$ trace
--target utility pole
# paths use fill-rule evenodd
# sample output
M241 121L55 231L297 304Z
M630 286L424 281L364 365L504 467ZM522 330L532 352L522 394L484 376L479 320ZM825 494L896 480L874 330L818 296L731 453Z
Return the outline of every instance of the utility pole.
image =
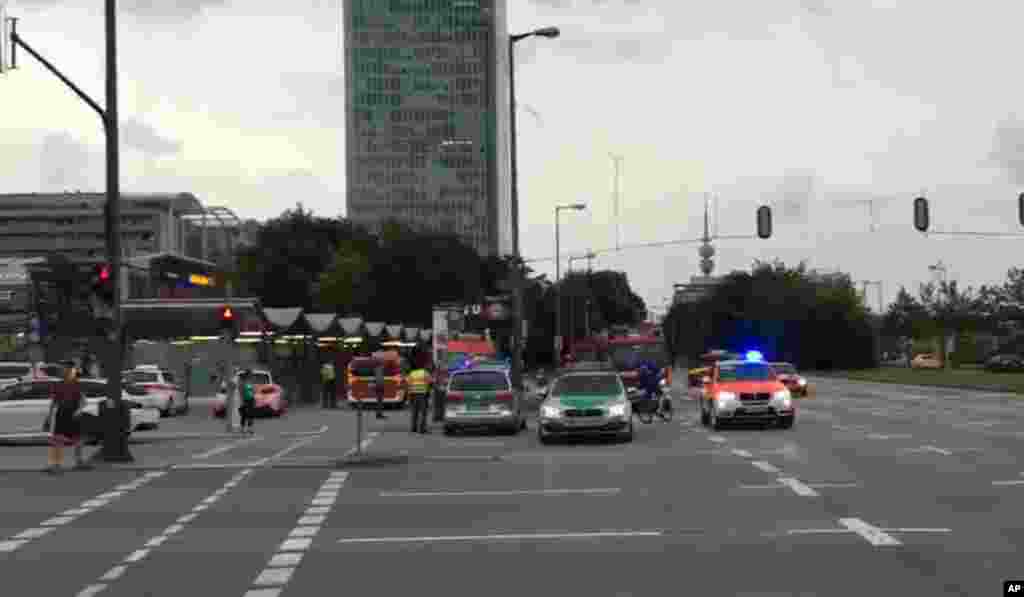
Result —
M621 241L620 234L620 183L621 167L624 157L616 154L609 154L614 163L615 172L613 198L613 216L615 223L616 249L619 250Z
M107 360L107 400L101 407L101 416L104 426L104 439L100 456L107 462L134 462L127 442L130 414L122 399L121 373L125 354L126 337L121 306L122 267L120 220L118 89L117 78L117 0L105 0L106 96L107 107L103 108L23 40L17 32L17 18L10 18L11 69L17 69L16 48L22 48L59 79L101 117L106 137L106 183L105 230L107 258L110 265L110 283L115 290L110 309L110 323L106 328Z

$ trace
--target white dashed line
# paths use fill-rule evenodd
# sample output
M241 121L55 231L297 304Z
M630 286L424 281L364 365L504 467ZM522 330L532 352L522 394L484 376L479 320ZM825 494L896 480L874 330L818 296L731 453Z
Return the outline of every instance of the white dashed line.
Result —
M109 584L122 576L125 572L128 565L142 561L150 554L151 549L157 547L165 542L172 536L184 529L184 524L175 523L156 536L149 539L144 546L125 557L123 561L106 572L99 580L107 582L90 585L78 593L77 597L94 597L107 588ZM250 474L253 469L247 469L235 474L229 482L232 486ZM208 507L211 502L206 498L198 505L194 507L192 513L194 514Z
M1011 486L1024 485L1024 480L1006 480L1004 481L993 481L991 485L998 486ZM3 551L2 547L0 547L0 551Z
M787 477L778 478L779 483L791 489L798 495L805 497L818 497L821 495L816 491L795 478Z
M921 450L926 451L932 452L948 456L952 455L951 451L934 446L931 445L921 446Z
M731 451L735 455L744 458L750 458L753 456L751 452L744 450L739 449L735 449Z
M258 461L258 466L265 466L274 462L296 450L306 446L320 439L320 435L316 435L298 440L289 446L268 457Z
M900 541L889 535L881 529L870 524L858 518L842 518L838 521L848 529L856 533L873 545L876 546L892 546L901 545Z
M780 469L769 463L761 461L755 461L751 463L754 467L764 472L771 473L779 473Z
M193 455L193 459L206 459L229 451L235 448L257 441L262 440L263 436L256 436L232 442L222 444L204 452Z
M709 436L709 440L715 443L724 443L728 440L725 438L721 436L715 435L713 436Z
M367 437L361 442L359 447L359 451L363 451L367 449L367 448L377 436L379 434L376 432L370 432ZM352 448L345 453L344 456L347 457L354 455L356 453L356 449Z
M870 439L880 440L897 439L905 439L913 437L909 434L886 434L872 433L867 436Z
M166 471L148 472L130 485L118 486L117 491L109 491L85 501L76 508L67 510L41 523L38 527L27 529L5 541L0 541L0 553L8 553L16 551L32 540L43 536L55 530L59 527L72 522L77 518L106 505L122 496L127 492L138 488L166 474ZM103 496L107 499L99 499Z
M245 597L276 597L290 580L303 557L303 552L311 546L313 538L317 535L330 509L328 504L333 504L339 491L348 477L348 473L339 471L332 473L319 488L310 505L288 536L281 544L275 554L253 582L253 588L245 593Z

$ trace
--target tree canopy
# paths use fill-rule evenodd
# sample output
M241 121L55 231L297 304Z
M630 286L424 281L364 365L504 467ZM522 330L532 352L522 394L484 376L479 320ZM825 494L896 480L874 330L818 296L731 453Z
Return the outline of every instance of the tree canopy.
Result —
M430 327L432 307L443 302L479 303L486 297L508 294L504 283L517 266L511 257L480 256L474 249L455 236L417 231L393 221L385 223L377 235L345 219L318 217L300 204L259 226L251 246L240 248L237 263L240 292L259 297L266 307L300 307L362 316L366 319ZM531 338L539 356L549 355L543 348L553 346L555 296L561 295L565 336L572 329L582 336L588 321L587 300L590 304L589 323L593 332L613 324L635 324L645 305L629 286L626 273L611 271L575 272L563 277L558 294L546 279L525 268L529 281L524 291L524 317L531 322Z
M803 262L792 269L780 261L755 261L750 272L737 272L729 275L703 299L692 303L678 303L671 308L664 325L666 339L672 356L693 358L712 348L740 351L757 348L769 359L792 362L799 367L812 369L861 368L873 366L876 361L875 333L866 308L848 276L816 277L809 274Z

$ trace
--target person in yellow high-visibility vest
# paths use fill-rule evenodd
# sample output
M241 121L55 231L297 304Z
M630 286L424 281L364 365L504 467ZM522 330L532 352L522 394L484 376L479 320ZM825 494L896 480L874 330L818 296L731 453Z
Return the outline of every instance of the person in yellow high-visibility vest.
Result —
M424 434L429 432L426 424L430 390L434 380L429 371L421 365L409 373L406 380L408 394L411 400L411 432Z

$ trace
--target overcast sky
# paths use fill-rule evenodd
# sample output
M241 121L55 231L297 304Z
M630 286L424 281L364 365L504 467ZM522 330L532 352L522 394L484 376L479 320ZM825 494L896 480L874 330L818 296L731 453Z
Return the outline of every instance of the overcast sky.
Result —
M510 7L510 28L517 32L554 24L562 29L561 39L531 39L517 44L523 253L528 258L554 255L554 204L581 201L591 208L585 213L563 213L562 251L576 253L615 246L612 152L622 155L621 244L699 237L705 194L717 197L718 231L724 235L754 234L756 205L767 202L776 209L775 236L770 240L724 240L717 243L716 274L747 267L754 258L808 259L813 267L847 270L857 280L882 280L887 303L902 283L914 288L929 277L928 265L942 259L953 278L968 286L998 281L1017 260L1024 238L987 239L919 235L912 227L912 199L923 191L931 201L933 230L1021 232L1014 198L1024 187L1024 118L1018 34L1024 3L1012 0L937 3L926 0L515 0ZM189 191L209 204L231 207L242 217L269 218L300 201L325 216L344 213L344 94L338 0L122 0L120 46L123 184L127 191ZM23 52L18 70L0 77L0 192L103 189L103 136L98 117ZM10 0L8 9L20 18L19 33L103 104L103 2ZM664 303L673 286L698 272L696 244L604 254L593 265L626 270L634 287L653 307ZM875 199L875 232L866 201Z

